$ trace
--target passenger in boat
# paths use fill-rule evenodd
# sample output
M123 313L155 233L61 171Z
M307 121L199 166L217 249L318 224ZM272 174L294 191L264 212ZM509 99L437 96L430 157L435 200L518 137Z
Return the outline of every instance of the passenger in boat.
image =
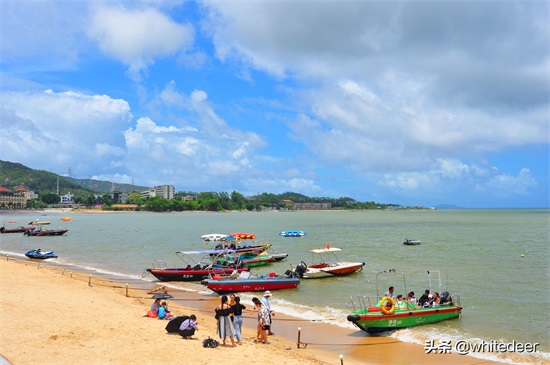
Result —
M400 294L398 295L397 296L396 307L399 309L407 309L407 302L404 300L402 295Z
M183 321L179 328L179 334L185 339L191 339L195 332L199 330L198 326L196 322L196 317L193 313L189 318Z
M427 289L424 294L420 297L417 304L421 307L425 307L426 302L428 301L428 297L430 294L430 290Z
M384 296L393 298L394 299L395 299L395 295L394 288L393 286L390 286L388 290L384 295Z
M430 307L434 306L434 298L432 294L429 294L428 297L427 301L424 303L423 307Z
M438 306L441 304L441 299L438 292L434 292L433 297L433 301L432 305L433 307Z
M417 305L417 299L415 297L414 291L413 293L412 291L408 293L406 301L409 303Z

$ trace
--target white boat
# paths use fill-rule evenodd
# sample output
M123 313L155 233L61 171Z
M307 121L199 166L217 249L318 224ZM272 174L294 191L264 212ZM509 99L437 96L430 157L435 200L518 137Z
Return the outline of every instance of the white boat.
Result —
M418 240L405 239L403 243L405 245L418 245L422 242L419 240Z
M312 252L313 258L312 263L308 265L302 261L294 270L301 278L310 279L348 275L361 270L365 264L364 262L340 262L335 253L343 250L339 248L331 248L329 243L326 248L320 248L309 250Z

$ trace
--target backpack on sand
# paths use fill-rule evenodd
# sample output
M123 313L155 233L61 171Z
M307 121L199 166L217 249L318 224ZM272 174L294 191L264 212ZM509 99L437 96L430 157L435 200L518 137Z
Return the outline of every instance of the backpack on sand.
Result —
M209 337L208 338L203 340L203 347L206 348L214 348L218 346L220 344L216 340Z

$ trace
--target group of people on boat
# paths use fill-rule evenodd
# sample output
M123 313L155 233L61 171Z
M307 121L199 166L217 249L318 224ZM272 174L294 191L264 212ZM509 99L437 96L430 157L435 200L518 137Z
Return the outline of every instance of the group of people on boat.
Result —
M415 293L412 291L408 293L405 299L402 294L396 295L395 292L394 287L390 286L387 292L385 293L383 298L377 304L378 307L384 306L390 307L394 305L396 309L402 309L404 310L426 308L449 304L452 300L450 294L447 292L443 292L441 296L436 292L431 293L429 289L425 290L424 294L418 299L415 297ZM383 304L384 298L391 298L391 300L385 300Z

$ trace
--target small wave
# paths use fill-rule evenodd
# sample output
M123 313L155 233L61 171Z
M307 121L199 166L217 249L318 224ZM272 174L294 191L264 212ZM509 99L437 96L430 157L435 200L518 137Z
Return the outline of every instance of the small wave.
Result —
M415 343L416 344L425 345L427 341L432 341L436 344L443 340L450 341L451 344L455 344L460 341L465 341L473 345L485 342L486 343L495 342L495 340L488 340L465 334L460 333L451 329L444 331L427 326L404 329L396 331L390 334L391 337L403 342ZM523 365L528 364L547 364L550 360L550 353L544 352L524 353L506 352L471 352L467 355L484 360L493 361L509 364ZM499 343L509 343L504 340L498 340Z

